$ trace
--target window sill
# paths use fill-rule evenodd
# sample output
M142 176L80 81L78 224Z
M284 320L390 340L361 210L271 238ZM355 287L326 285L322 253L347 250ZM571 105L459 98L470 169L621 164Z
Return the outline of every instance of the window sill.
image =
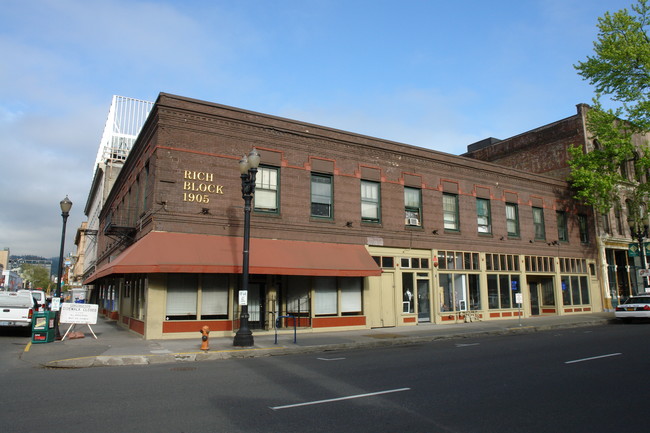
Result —
M330 223L332 224L335 223L334 219L330 218L322 217L318 217L310 216L310 222Z

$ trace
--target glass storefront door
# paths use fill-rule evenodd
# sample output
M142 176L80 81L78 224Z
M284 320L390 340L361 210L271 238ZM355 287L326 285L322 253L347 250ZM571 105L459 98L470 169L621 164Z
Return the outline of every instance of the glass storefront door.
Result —
M418 322L431 322L430 296L430 285L428 279L417 279L417 289L418 311Z

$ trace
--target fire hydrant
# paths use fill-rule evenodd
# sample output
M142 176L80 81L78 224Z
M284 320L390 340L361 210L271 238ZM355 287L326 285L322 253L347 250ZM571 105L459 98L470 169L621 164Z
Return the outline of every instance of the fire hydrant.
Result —
M209 338L210 328L207 326L203 326L200 332L202 336L201 338L202 342L200 349L200 350L207 351L209 350Z

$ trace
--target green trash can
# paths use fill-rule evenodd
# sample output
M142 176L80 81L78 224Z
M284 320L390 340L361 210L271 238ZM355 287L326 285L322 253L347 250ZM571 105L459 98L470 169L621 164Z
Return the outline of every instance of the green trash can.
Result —
M54 324L55 318L55 312L49 311L40 311L34 313L32 317L32 343L49 343L55 341L55 328Z

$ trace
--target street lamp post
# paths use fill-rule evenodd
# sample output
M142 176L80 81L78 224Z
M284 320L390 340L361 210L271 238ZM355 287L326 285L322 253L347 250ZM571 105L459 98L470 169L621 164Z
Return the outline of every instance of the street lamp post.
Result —
M251 204L255 189L255 184L257 169L260 162L260 156L254 147L248 155L241 158L239 164L242 186L242 197L244 200L244 226L243 249L242 278L242 283L241 290L239 294L239 301L241 306L240 321L240 326L234 338L233 345L241 347L249 347L254 345L254 339L252 333L249 327L248 301L249 259L250 231L250 222Z
M646 253L643 240L648 237L648 226L640 223L634 219L628 219L628 224L630 229L630 233L633 239L635 239L638 243L639 254L641 261L641 269L645 270L647 268L646 261ZM647 287L646 281L646 277L642 277L641 279L644 287Z
M67 195L60 203L60 206L62 213L61 215L63 219L62 231L57 277L57 287L55 293L56 299L61 297L63 270L63 260L65 240L66 225L70 210L73 204L70 200ZM59 328L59 312L57 309L55 320L55 328L56 339L61 339Z

